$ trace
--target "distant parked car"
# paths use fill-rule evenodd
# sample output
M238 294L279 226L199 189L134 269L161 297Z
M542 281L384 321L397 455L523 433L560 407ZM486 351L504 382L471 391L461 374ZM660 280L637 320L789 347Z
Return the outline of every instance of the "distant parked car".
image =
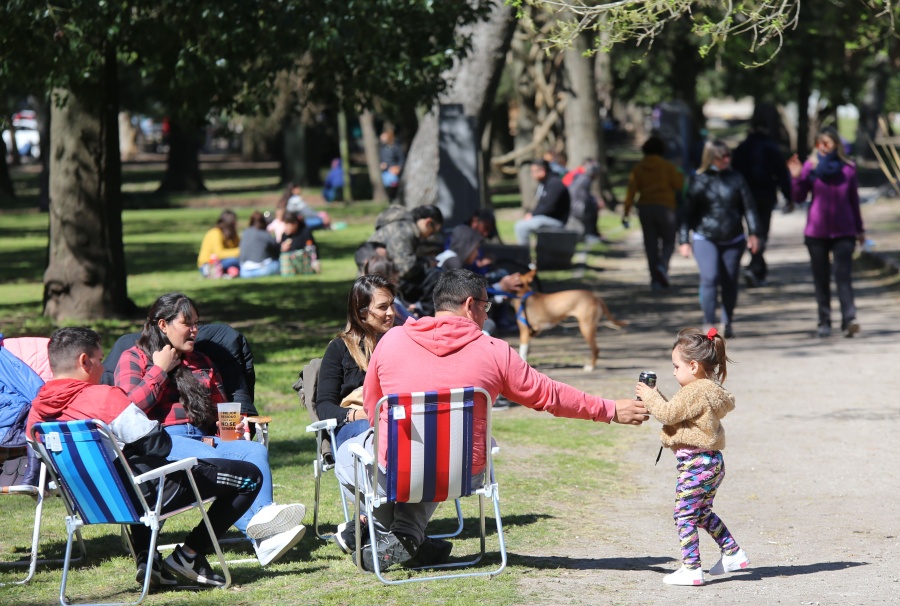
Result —
M16 146L21 157L32 157L36 159L40 158L40 137L35 112L31 110L21 110L12 116L12 124L15 129L15 136ZM9 130L2 131L2 137L8 151L12 149L12 141Z
M17 128L15 131L16 146L19 152L20 156L25 157L40 158L40 136L38 131L33 129ZM9 130L2 131L2 137L8 152L12 147L12 141Z

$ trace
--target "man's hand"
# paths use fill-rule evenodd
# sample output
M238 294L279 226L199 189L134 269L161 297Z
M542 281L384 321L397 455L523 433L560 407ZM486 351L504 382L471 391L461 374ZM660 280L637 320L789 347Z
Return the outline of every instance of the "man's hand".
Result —
M650 417L644 404L640 401L629 399L615 400L616 413L611 421L622 424L640 425Z
M679 246L679 251L682 256L686 258L690 257L692 252L692 248L690 244L686 243Z
M181 361L181 355L170 345L165 345L162 349L152 354L152 360L154 365L160 367L167 373L179 365Z
M760 246L760 242L758 236L754 235L750 235L747 240L747 248L752 252L750 253L756 254L759 250Z
M519 274L518 272L502 277L498 283L500 290L510 293L515 293L522 285L520 272Z

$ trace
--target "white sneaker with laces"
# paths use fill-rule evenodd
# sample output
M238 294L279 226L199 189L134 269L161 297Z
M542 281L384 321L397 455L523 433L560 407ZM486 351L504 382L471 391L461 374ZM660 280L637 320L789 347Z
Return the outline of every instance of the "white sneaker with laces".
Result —
M292 529L301 524L306 512L305 506L301 504L277 505L273 503L258 511L250 520L246 530L246 535L255 540L265 539Z
M709 570L709 574L715 576L747 568L750 564L749 558L746 554L743 549L739 549L735 554L727 555L723 553L720 560Z
M674 572L664 577L663 582L668 585L695 586L703 585L704 581L702 568L690 569L683 566Z
M306 527L301 524L291 529L266 538L255 541L255 548L258 560L261 566L266 566L282 557L302 539L305 533Z

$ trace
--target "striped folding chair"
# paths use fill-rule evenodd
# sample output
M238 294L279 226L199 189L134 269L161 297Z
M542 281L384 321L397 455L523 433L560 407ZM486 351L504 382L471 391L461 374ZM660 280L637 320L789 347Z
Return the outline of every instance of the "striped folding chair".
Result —
M380 569L378 558L374 558L375 574L383 583L392 584L472 576L494 576L505 570L507 556L499 505L499 490L493 471L491 440L491 396L486 390L475 386L404 394L391 394L380 399L376 406L375 417L380 418L382 407L387 406L387 436L380 436L375 430L373 456L358 444L351 445L355 465L357 554L361 550L359 510L361 502L369 520L374 519L374 509L388 503L442 502L477 495L479 499L480 529L480 552L472 558L429 567L435 569L471 567L481 561L486 551L486 539L484 501L487 497L493 504L501 561L499 567L477 572L455 572L393 580L387 579ZM473 478L472 471L476 393L485 399L485 471L477 478ZM375 464L381 438L387 440L387 458L384 470ZM370 545L376 545L375 524L369 523ZM362 558L357 558L362 571Z
M65 595L74 537L84 525L103 524L144 524L151 529L150 554L155 552L162 521L177 514L194 509L199 509L210 535L228 587L232 583L229 570L213 530L191 471L198 459L194 458L177 461L140 475L134 476L111 431L106 424L98 420L78 420L80 421L38 423L32 428L29 441L59 487L71 513L65 517L68 536L60 590L60 604L69 606ZM195 503L173 511L162 513L164 486L170 475L183 470L195 495ZM140 490L140 484L157 481L155 504L149 505ZM148 592L153 567L148 564L141 595L136 602L122 602L117 604L141 604Z

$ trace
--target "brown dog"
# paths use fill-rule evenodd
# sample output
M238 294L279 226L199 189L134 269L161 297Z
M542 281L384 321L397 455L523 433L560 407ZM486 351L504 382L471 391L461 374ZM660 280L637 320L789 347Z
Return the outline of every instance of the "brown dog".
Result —
M599 354L599 348L596 342L596 327L601 318L606 317L611 325L617 329L628 324L614 318L603 300L592 292L587 290L570 290L547 294L536 292L531 289L531 285L536 275L535 269L521 275L522 286L518 290L512 302L515 310L520 331L520 356L527 360L531 336L557 324L566 317L573 317L578 321L580 332L591 350L590 364L584 366L585 372L594 370Z

